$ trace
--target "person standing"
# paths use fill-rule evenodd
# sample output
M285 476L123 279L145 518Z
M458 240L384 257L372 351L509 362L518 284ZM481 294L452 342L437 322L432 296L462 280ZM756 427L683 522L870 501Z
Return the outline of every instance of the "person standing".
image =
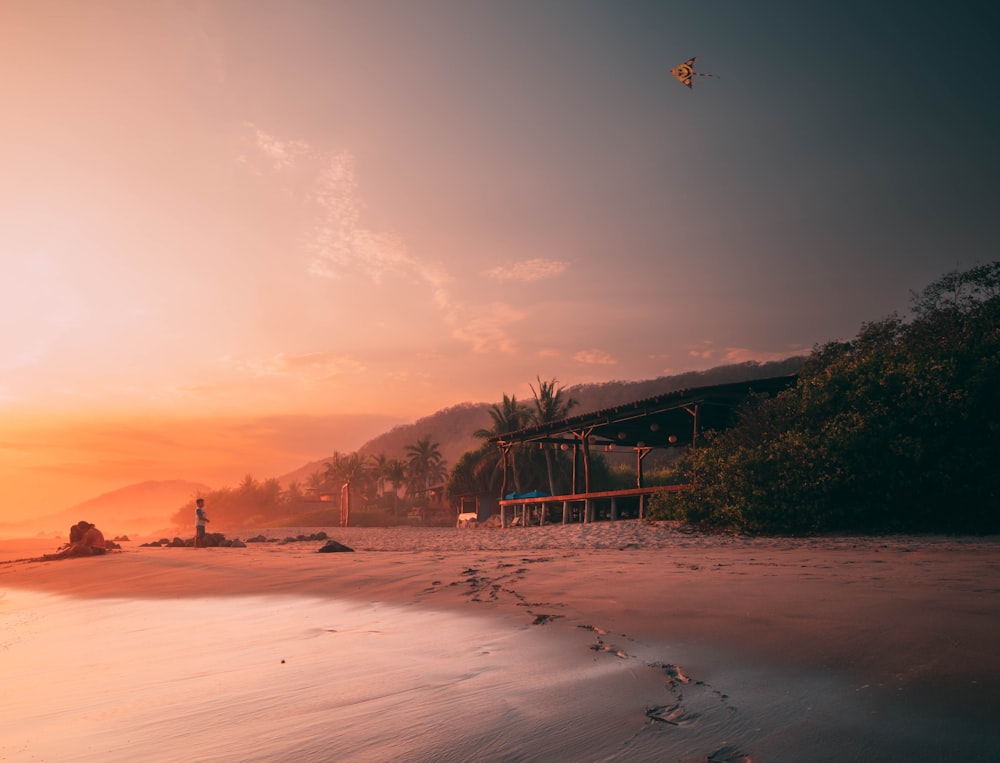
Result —
M204 499L199 497L196 501L196 528L195 547L202 547L205 545L206 523L210 521L207 517L204 510Z

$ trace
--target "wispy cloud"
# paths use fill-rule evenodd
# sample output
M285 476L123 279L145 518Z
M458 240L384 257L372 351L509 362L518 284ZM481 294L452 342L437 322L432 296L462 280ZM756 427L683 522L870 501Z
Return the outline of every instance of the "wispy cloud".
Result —
M729 347L723 348L715 347L711 341L706 341L688 349L688 356L705 361L713 361L723 364L749 362L753 361L764 362L782 360L797 355L804 354L808 351L800 345L795 345L779 350L760 350L738 347Z
M313 229L307 246L313 258L309 268L310 273L334 279L349 271L360 273L378 284L387 273L423 277L424 269L421 263L411 256L402 238L393 232L369 230L362 223L362 206L359 199L355 159L350 152L342 151L336 154L320 157L321 164L310 195L317 211Z
M573 357L577 362L593 365L616 365L618 361L608 353L604 351L595 349L576 352Z
M713 346L711 342L706 341L695 347L689 348L687 352L690 357L707 360L718 356L719 349Z
M782 350L771 350L767 351L744 348L727 348L723 356L723 361L727 363L739 363L751 361L764 362L783 360L796 355L806 354L808 352L799 345Z
M279 170L290 168L300 159L312 153L310 147L306 142L298 140L282 140L248 123L247 127L253 132L254 144L259 153L269 161L274 169Z
M279 353L266 359L243 361L237 364L240 369L259 376L292 376L306 378L328 378L353 373L364 373L367 369L365 364L353 356L326 352L313 352L293 354Z
M298 192L310 219L302 238L309 256L308 273L319 278L339 279L351 274L365 278L377 286L394 276L421 285L430 296L432 306L451 329L453 338L469 344L474 352L513 352L517 345L508 332L509 327L524 319L524 312L501 303L471 308L452 297L453 277L443 263L414 254L403 237L392 231L371 229L365 225L356 158L349 150L323 151L297 140L283 140L249 123L243 148L250 153L239 160L248 170L259 174L274 173L303 184ZM532 258L490 271L490 276L502 280L535 281L556 276L567 269L569 262Z
M518 343L510 338L507 327L524 320L525 313L505 303L497 302L485 306L476 312L475 316L463 321L453 329L453 337L471 344L473 351L479 353L495 352L510 353L518 350Z
M533 258L495 267L486 272L491 278L502 281L510 281L531 282L543 280L555 277L566 271L570 263L566 261L540 258Z
M303 237L304 245L310 256L308 271L313 276L335 279L350 273L358 274L378 284L389 274L417 279L431 286L439 307L449 301L440 292L449 279L440 264L424 261L412 255L402 237L391 231L374 230L365 226L355 156L348 150L332 151L317 149L304 141L282 139L247 122L248 137L244 142L245 153L238 160L251 171L260 174L267 172L294 178L298 185L300 200L311 216L311 222Z

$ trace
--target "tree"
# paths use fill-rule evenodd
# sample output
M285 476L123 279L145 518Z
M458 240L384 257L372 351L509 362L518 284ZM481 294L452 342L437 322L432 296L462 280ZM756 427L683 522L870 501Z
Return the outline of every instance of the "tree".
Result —
M406 463L400 459L388 459L385 468L385 480L391 482L393 487L393 514L397 514L398 508L399 490L404 486L406 478L407 470Z
M378 454L371 454L369 457L370 467L370 474L375 482L377 497L382 497L384 493L386 476L387 476L387 469L389 461L387 457L383 452Z
M326 483L326 478L323 471L317 470L309 474L307 478L307 488L315 492L318 492L323 489Z
M329 483L334 486L340 485L341 490L340 517L341 526L347 526L349 519L352 482L357 479L364 478L364 457L357 452L346 455L335 452L331 461L326 464L326 476Z
M558 386L558 380L554 378L550 381L546 382L537 377L538 389L531 385L535 407L532 417L535 424L546 424L567 418L569 411L578 404L576 400L566 395L564 389ZM557 495L554 478L552 451L546 447L544 451L550 495Z
M492 494L497 495L501 489L501 475L496 468L496 453L492 446L484 443L480 448L463 453L451 470L445 490L450 496Z
M1000 313L1000 262L948 274L914 296L913 317L909 322L894 315L862 326L854 340L816 347L802 369L798 385L773 399L751 401L734 428L717 434L686 459L687 474L697 474L697 488L657 500L666 516L760 532L807 532L852 530L997 532L1000 528L997 481L993 475L1000 451Z
M406 446L408 475L415 492L428 489L432 484L443 480L446 473L446 466L441 454L439 444L431 441L431 436L427 435L413 444Z
M504 394L501 404L492 404L488 410L494 425L489 429L479 429L472 434L476 437L486 439L497 437L515 432L525 427L531 420L530 410L526 405L518 402L515 395L508 396ZM501 490L501 496L506 494L507 486L506 478L508 464L511 468L515 491L519 489L518 471L516 454L512 453L510 445L500 444L500 457L497 467L502 469L503 479Z
M304 494L300 482L296 480L292 480L288 485L284 491L283 495L283 499L286 503L293 504L301 502L304 498Z

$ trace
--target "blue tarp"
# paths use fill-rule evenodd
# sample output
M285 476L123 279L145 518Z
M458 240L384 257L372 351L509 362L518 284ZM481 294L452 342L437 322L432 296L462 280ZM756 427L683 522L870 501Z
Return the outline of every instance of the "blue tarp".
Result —
M512 500L526 498L534 498L547 497L551 494L544 492L535 490L533 491L522 493L510 493L505 496L505 500Z

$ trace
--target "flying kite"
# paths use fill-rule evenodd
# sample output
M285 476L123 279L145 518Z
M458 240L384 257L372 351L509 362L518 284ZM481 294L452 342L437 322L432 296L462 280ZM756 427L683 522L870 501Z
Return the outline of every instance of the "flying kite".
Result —
M676 79L689 88L693 86L692 78L695 76L702 76L718 78L717 75L703 73L694 71L694 63L697 57L692 57L684 63L671 70L671 72Z

